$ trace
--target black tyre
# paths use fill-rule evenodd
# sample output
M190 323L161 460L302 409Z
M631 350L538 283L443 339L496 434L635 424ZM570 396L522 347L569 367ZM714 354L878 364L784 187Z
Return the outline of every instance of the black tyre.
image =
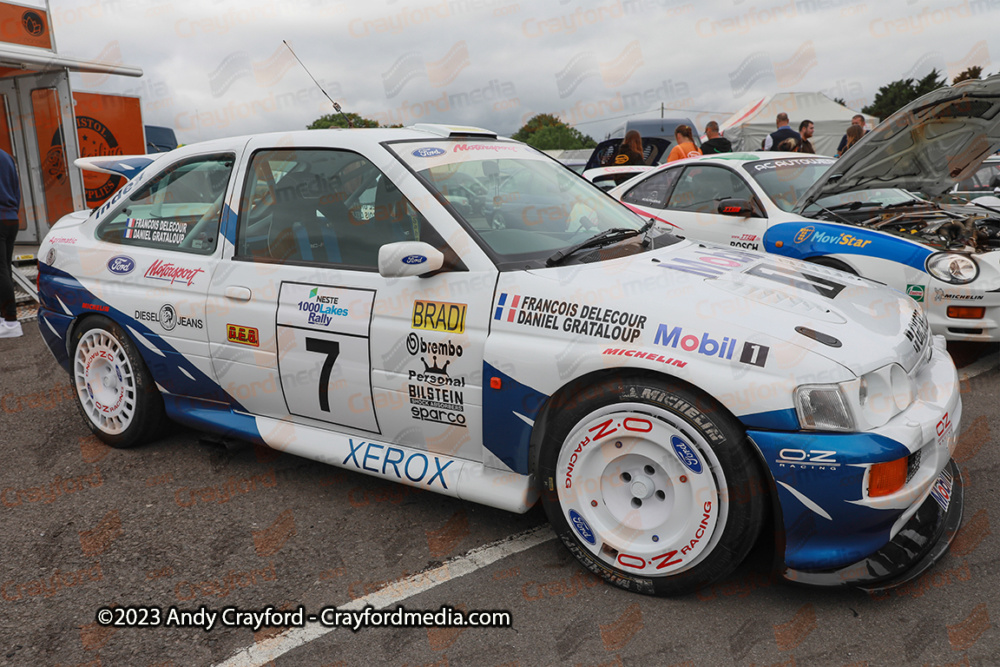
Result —
M104 442L115 448L129 448L153 439L164 420L164 410L161 396L144 362L124 330L112 320L102 316L93 316L88 318L73 332L72 377L78 400L77 405L92 431Z
M760 532L766 504L758 465L741 424L713 400L680 384L660 379L638 378L614 378L586 390L587 397L554 416L539 454L538 469L543 505L557 535L585 567L607 581L627 590L654 595L679 595L690 593L732 572L746 556Z

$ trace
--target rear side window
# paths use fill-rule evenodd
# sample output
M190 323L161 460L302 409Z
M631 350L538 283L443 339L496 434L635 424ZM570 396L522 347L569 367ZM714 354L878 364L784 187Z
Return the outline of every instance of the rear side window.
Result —
M174 164L138 190L97 228L97 237L102 241L124 245L198 254L211 254L217 246L223 204L234 161L233 154L194 157Z
M666 199L677 180L678 176L683 169L674 168L660 171L639 183L625 194L622 198L623 202L654 208L663 209L665 205Z

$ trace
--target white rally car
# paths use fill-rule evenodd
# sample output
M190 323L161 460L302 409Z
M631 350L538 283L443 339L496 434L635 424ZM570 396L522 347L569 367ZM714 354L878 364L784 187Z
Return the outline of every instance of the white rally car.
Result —
M52 353L71 375L83 416L94 433L114 447L132 447L158 435L164 418L405 484L518 512L541 500L558 535L585 567L625 589L654 594L686 593L730 573L749 551L767 517L774 523L781 575L797 581L826 585L890 586L920 574L944 553L962 517L962 494L953 453L961 412L955 366L912 300L859 278L781 258L685 241L643 220L556 162L523 144L470 128L419 126L409 129L308 131L228 139L186 146L156 159L85 158L86 165L131 176L124 188L98 210L70 215L56 224L41 247L39 328Z
M887 119L839 159L793 153L758 152L713 155L670 164L631 180L609 192L644 216L654 216L673 225L684 237L781 255L847 271L893 286L921 304L934 331L951 340L1000 341L1000 208L993 206L939 206L912 193L940 196L976 172L979 165L1000 146L1000 74L985 81L969 81L928 94Z

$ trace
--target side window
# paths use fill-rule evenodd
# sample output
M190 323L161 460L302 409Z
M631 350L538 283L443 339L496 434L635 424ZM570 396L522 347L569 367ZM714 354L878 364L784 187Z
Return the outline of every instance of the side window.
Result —
M236 258L251 261L332 264L377 270L379 248L387 243L410 240L431 241L432 230L416 209L384 174L363 156L349 151L322 149L277 149L257 151L253 156L241 201L236 248Z
M196 157L174 164L126 199L124 203L97 228L96 236L103 241L125 245L199 254L212 254L217 245L224 198L234 162L233 154Z
M622 197L622 201L638 205L661 209L665 207L665 200L674 186L682 169L674 168L664 170L644 180L630 190Z
M667 209L707 213L717 213L719 201L730 198L744 199L754 202L753 192L738 175L725 168L707 165L687 166L674 188L667 205Z

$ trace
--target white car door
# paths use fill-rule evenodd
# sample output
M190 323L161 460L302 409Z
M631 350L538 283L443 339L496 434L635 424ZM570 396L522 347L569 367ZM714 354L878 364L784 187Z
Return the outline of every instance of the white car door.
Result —
M331 148L274 148L250 142L233 255L213 279L211 302L219 307L212 315L213 354L220 383L248 412L462 458L481 459L482 352L495 276L453 270L426 277L384 279L377 271L379 247L390 242L423 240L440 247L445 244L375 161L356 152Z

